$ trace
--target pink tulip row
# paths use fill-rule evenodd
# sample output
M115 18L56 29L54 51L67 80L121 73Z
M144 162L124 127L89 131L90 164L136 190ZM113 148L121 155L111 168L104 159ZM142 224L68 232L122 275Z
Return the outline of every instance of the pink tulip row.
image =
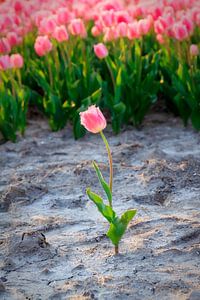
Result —
M187 39L193 34L196 27L200 27L200 4L199 0L178 0L174 1L168 0L150 1L140 0L113 0L109 1L103 0L81 0L83 1L67 0L54 1L46 0L32 0L28 1L16 0L8 0L0 4L0 29L1 33L0 44L0 54L6 54L10 53L13 47L22 43L23 38L30 32L37 28L37 35L41 38L36 38L35 45L35 50L39 56L43 55L50 50L51 46L47 39L53 38L60 42L67 41L70 35L75 35L85 39L87 35L87 25L88 21L92 20L94 24L91 30L92 35L95 37L100 36L104 42L110 41L122 37L126 37L131 40L138 38L151 32L154 32L159 42L164 44L166 37L174 38L179 41ZM40 44L47 44L44 48ZM46 36L43 41L42 36Z

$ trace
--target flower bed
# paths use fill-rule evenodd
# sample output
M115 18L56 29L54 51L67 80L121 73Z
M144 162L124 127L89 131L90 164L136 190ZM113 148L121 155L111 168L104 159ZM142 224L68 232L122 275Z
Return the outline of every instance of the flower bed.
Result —
M0 130L5 138L15 141L17 131L23 133L25 129L28 105L36 105L47 117L52 130L58 130L64 127L68 121L73 123L75 139L85 134L79 119L79 112L85 110L90 104L96 104L109 113L114 132L118 132L123 124L140 125L151 106L156 102L158 97L164 98L174 112L180 115L185 125L190 119L195 129L200 130L200 59L199 55L200 19L200 4L198 0L189 0L131 1L99 1L95 0L81 1L54 1L47 0L27 1L9 0L0 4L0 27L1 31L0 44Z

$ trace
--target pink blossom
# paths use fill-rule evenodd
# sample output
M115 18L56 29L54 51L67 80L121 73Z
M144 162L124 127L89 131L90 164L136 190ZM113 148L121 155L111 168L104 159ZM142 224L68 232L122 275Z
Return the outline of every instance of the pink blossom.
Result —
M50 18L44 19L40 22L39 33L41 34L48 35L53 33L57 25L56 20L56 19L52 17L48 17Z
M58 9L57 14L57 21L59 25L64 25L68 23L70 22L68 21L70 21L72 17L72 13L70 12L68 8L64 7L62 7Z
M0 70L6 70L11 68L11 64L9 55L3 55L5 56L0 56Z
M34 46L34 48L36 52L39 56L43 56L52 50L52 44L49 39L48 36L38 36L36 39Z
M10 61L12 69L13 68L22 68L24 63L23 58L20 54L12 54L10 57Z
M64 25L60 25L62 26L57 26L54 31L52 35L58 42L63 42L68 40L69 38L66 28Z
M103 41L105 42L112 41L118 38L118 33L116 29L116 27L107 27L106 29L105 27Z
M68 27L69 32L73 35L75 36L77 35L83 38L84 38L88 35L87 34L84 23L83 22L81 19L73 19L70 23Z
M128 27L127 23L123 22L122 22L118 24L117 23L116 32L117 30L117 35L120 37L126 37L127 35Z
M199 53L199 49L197 45L195 44L191 44L190 47L190 55L193 56L197 56Z
M142 19L138 21L138 31L139 35L145 35L150 31L151 25L151 20L149 19Z
M81 124L89 131L93 133L98 133L102 131L107 125L106 119L102 113L99 108L94 105L92 105L85 111L80 113Z
M0 39L0 53L5 54L5 53L9 53L11 51L11 47L8 39L7 38L4 38Z
M13 46L17 45L19 40L17 35L16 32L9 32L7 35L7 39L11 47L13 47Z
M99 59L102 59L106 57L107 55L108 57L108 51L106 47L103 43L99 43L99 44L94 45L94 51L96 55Z
M102 32L101 32L97 26L93 26L91 30L92 35L95 37L101 35Z
M186 26L180 23L176 23L175 25L174 23L173 30L172 28L174 36L177 40L181 41L187 38L188 36L188 32Z
M156 37L157 41L161 44L165 44L163 43L165 42L163 36L161 34L157 34Z
M141 37L140 36L138 28L138 22L134 21L136 22L133 22L129 24L128 23L128 28L127 37L131 40L137 38Z

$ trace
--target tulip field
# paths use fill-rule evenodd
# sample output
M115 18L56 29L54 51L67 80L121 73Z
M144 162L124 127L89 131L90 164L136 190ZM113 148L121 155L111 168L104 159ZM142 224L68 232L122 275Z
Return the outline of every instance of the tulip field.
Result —
M200 121L200 0L0 0L0 300L200 300L200 295Z
M73 130L75 138L81 137L85 132L79 121L79 112L84 111L89 105L96 104L108 115L114 132L119 132L123 124L131 124L137 127L141 124L145 116L154 105L161 99L163 104L176 115L180 116L185 126L190 121L195 129L200 130L200 0L161 0L157 1L149 0L116 0L110 1L100 0L62 0L58 1L42 0L7 0L0 2L0 130L5 139L15 141L18 133L24 134L26 128L27 118L27 112L30 107L37 107L46 117L52 130L56 131L62 128L68 123L73 124Z

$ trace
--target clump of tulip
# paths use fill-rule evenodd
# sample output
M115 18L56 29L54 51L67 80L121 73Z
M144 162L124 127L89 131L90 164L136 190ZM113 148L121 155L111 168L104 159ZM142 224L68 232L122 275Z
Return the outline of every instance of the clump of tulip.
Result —
M119 254L119 243L126 230L128 225L135 215L137 211L135 209L127 210L119 218L113 208L113 167L111 151L107 140L103 132L107 125L106 119L98 107L92 105L85 111L80 113L81 124L90 132L95 133L100 133L104 143L105 143L106 149L108 153L109 165L110 172L109 183L107 183L102 174L96 162L93 160L93 166L95 170L100 183L104 191L107 198L108 204L106 204L100 196L92 191L89 187L87 190L87 194L89 198L93 201L102 215L109 223L109 229L107 235L113 244L115 248L115 254Z
M110 112L113 130L118 133L122 124L132 124L138 128L151 106L155 104L159 95L174 105L173 111L178 111L185 125L190 121L196 129L200 131L200 116L199 107L200 103L199 78L200 57L199 53L200 11L199 0L163 0L157 1L135 0L131 1L117 0L92 0L88 1L66 0L61 1L41 0L7 0L0 3L0 79L2 89L15 94L13 86L26 87L30 92L35 103L46 115L53 130L57 130L65 126L67 121L72 122L76 139L83 134L78 117L78 111L86 108L92 103L100 103ZM11 56L17 54L22 56L14 56L11 60Z

